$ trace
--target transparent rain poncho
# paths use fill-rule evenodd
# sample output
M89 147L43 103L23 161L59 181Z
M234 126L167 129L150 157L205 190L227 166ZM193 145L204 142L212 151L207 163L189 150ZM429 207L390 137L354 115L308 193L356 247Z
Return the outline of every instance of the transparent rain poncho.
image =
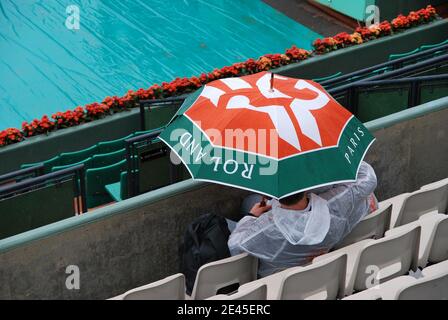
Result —
M356 182L340 184L314 190L308 193L309 205L302 211L282 209L277 199L271 201L272 209L259 217L246 216L239 221L228 242L229 248L232 255L246 252L259 258L260 262L259 269L259 275L263 277L290 267L301 265L311 262L314 257L327 252L346 236L353 228L369 211L369 199L377 185L377 181L375 173L371 166L364 162L360 166Z

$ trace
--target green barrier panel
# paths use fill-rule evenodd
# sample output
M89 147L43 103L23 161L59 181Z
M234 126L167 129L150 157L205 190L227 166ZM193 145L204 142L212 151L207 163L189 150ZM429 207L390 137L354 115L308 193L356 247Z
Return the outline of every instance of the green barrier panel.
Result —
M134 134L131 134L125 137L110 141L99 142L97 145L98 147L98 154L101 154L114 152L121 149L125 147L125 140L130 138L134 136Z
M420 101L421 103L425 103L442 98L448 96L448 81L444 80L446 81L442 81L439 83L423 84L421 85L420 94Z
M357 118L364 122L370 121L382 117L404 110L408 107L409 88L397 87L399 88L393 88L377 90L371 90L373 89L362 91L360 90L358 94L358 101Z
M154 129L166 126L169 121L171 120L178 110L181 104L179 103L172 103L174 104L158 105L154 105L149 108L145 108L144 118L145 120L145 125L146 129Z
M121 172L126 170L126 160L123 160L117 163L106 167L90 169L86 170L86 197L87 207L90 208L96 207L113 201L105 188L106 185L112 184L120 181Z
M11 197L0 201L0 239L8 237L58 221L71 217L75 215L74 200L75 197L73 185L73 180L69 180L60 183L54 184L22 194Z
M114 152L94 155L92 158L92 168L97 168L109 166L121 161L125 158L126 154L126 150L127 149L123 148L119 150Z

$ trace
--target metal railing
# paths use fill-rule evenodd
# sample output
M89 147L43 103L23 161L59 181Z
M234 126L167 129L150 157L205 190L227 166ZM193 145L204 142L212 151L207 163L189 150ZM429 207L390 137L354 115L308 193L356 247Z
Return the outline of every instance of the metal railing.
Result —
M138 163L141 159L134 159L138 156L136 151L138 147L145 143L150 143L159 136L163 129L160 130L130 138L125 140L126 146L126 154L127 172L128 196L131 197L138 195L140 193L139 186L139 180ZM160 152L153 153L153 154L149 156L154 158L166 155L167 151L166 145L164 148L161 148Z
M426 60L430 60L433 58L427 59L437 52L442 52L447 55L448 51L448 44L444 45L417 53L410 56L397 59L379 64L360 70L355 71L351 73L332 79L327 80L320 83L322 86L327 87L335 88L337 86L341 86L350 82L350 79L355 78L361 78L370 74L374 71L383 69L392 70L398 70L404 67L404 63L419 63L422 59ZM390 71L383 74L390 74ZM410 68L406 70L412 70Z
M427 86L442 81L446 80L448 85L448 74L441 74L443 75L438 75L414 77L398 79L375 80L371 80L360 82L358 82L329 91L336 100L341 99L345 97L346 103L343 105L356 116L358 112L358 96L360 92L383 90L388 88L384 86L403 85L409 87L408 108L414 107L421 104L421 96L420 94L422 86Z
M78 213L83 213L87 212L86 200L85 177L85 171L84 164L80 164L72 167L32 178L24 180L20 182L10 184L0 187L0 200L8 198L12 196L19 195L23 193L32 191L51 184L57 184L58 182L67 181L67 179L73 179L74 183L74 190L77 195L75 202ZM25 169L26 170L37 169L36 167Z
M3 184L13 183L29 178L36 177L42 175L44 172L44 166L45 165L42 164L19 170L2 175L0 175L0 186L5 185Z

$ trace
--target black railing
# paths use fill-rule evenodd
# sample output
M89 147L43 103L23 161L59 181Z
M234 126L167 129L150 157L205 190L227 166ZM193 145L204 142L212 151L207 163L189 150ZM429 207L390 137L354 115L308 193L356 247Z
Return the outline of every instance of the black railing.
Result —
M141 159L134 159L137 155L136 149L140 144L145 142L149 143L159 136L163 129L160 130L130 138L126 140L125 139L126 147L127 177L128 191L128 196L131 197L138 195L140 193L139 186L139 182L138 163ZM158 158L162 153L154 153L153 156Z
M40 188L40 187L59 182L72 178L74 182L74 186L75 194L77 195L76 200L77 209L78 213L83 213L87 212L86 200L85 177L85 169L83 163L72 167L32 178L24 180L20 182L10 184L0 187L0 200L4 199ZM32 167L32 169L37 167Z
M448 85L448 74L443 74L441 75L424 76L398 79L375 80L371 80L360 82L358 82L335 89L329 91L336 100L341 99L345 96L345 101L344 106L356 116L358 109L358 96L360 91L369 91L384 90L385 86L402 85L406 85L409 89L408 108L410 108L421 104L421 96L420 94L422 86L434 85L434 83L446 80Z
M26 179L36 177L42 175L44 172L44 166L45 165L42 164L19 170L2 175L0 175L0 186L8 183L12 183Z
M396 70L402 68L404 64L413 63L417 63L423 59L428 60L433 58L428 59L426 58L433 56L437 52L448 53L448 44L420 52L407 57L405 57L389 61L379 64L341 76L334 79L330 79L319 83L323 86L333 88L337 86L341 86L348 83L352 79L361 78L370 74L374 71L383 69L386 70ZM390 74L391 71L389 71L384 74Z

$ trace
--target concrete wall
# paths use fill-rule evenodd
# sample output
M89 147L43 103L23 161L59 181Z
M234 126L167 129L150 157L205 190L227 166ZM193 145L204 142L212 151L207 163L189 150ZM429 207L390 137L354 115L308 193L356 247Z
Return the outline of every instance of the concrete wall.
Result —
M379 199L383 200L402 193L414 191L424 185L448 177L448 108L395 124L389 127L374 130L374 134L377 139L368 153L366 159L374 167L378 177L379 186L376 192ZM369 124L381 123L381 118ZM448 98L444 98L444 99L448 107Z
M196 217L203 213L212 212L228 217L237 215L241 200L248 192L235 189L188 180L100 209L88 214L71 218L0 241L0 299L104 299L120 294L130 289L162 278L179 271L178 251L186 226ZM448 97L371 122L366 125L378 139L369 152L367 158L377 172L379 183L377 194L382 199L419 188L423 184L448 177L448 101ZM82 288L78 291L70 291L65 288L65 268L72 264L80 268Z
M125 204L120 208L121 203L117 205L119 214L111 214L110 209L107 218L92 220L94 215L101 216L101 212L70 219L74 223L85 223L66 232L45 236L41 239L0 254L0 299L105 299L122 293L126 290L152 282L179 271L179 260L178 250L187 225L196 217L205 213L212 212L231 218L237 215L242 198L247 192L236 189L206 184L195 184L174 195L171 188L168 195L162 190L158 190L157 200L153 201L155 197L146 195L132 199L133 205ZM65 286L66 276L65 270L68 265L78 265L80 272L80 290L67 290Z
M376 40L362 45L344 49L320 56L313 57L305 61L276 69L275 72L284 75L299 78L312 79L331 75L340 71L346 74L364 68L387 61L390 54L410 51L423 44L431 44L438 43L446 39L448 32L448 20L439 21L392 36ZM76 151L90 146L100 141L111 140L125 136L132 132L140 129L138 110L133 110L128 113L121 113L101 120L75 127L53 132L46 136L33 137L24 142L6 147L0 148L0 175L18 169L22 163L31 163L46 160L62 152Z

